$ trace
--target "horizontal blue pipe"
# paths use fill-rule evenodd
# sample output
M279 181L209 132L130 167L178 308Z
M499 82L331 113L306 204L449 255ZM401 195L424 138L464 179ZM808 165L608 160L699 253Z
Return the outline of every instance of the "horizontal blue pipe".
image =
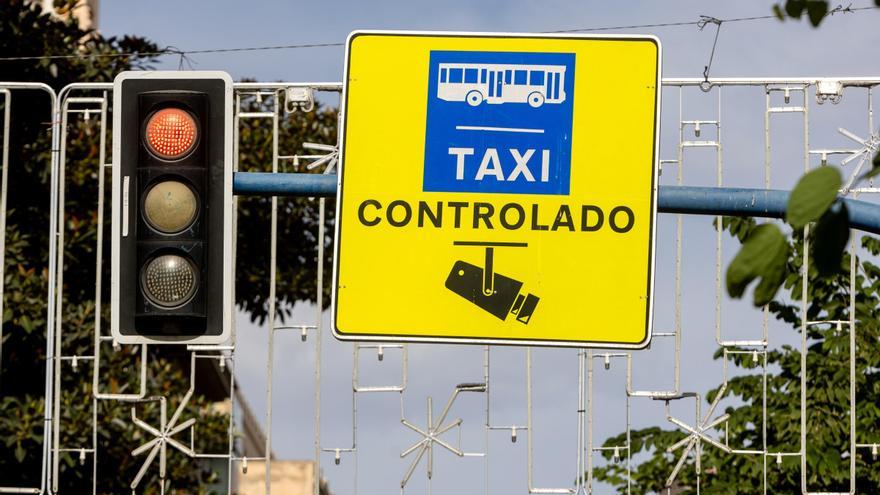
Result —
M755 217L784 218L789 192L777 190L676 186L660 186L658 204L658 212L709 215L751 216ZM271 174L267 173L238 172L234 174L233 191L235 195L273 196L335 197L337 193L337 175L290 173ZM848 208L851 227L875 234L880 234L880 205L851 199L843 199Z
M756 189L677 186L660 186L657 210L664 213L676 213L710 215L749 216L771 218L784 218L790 191ZM852 199L844 198L843 202L847 205L850 227L870 233L880 234L880 205Z
M235 172L233 179L233 193L237 195L256 196L290 196L313 197L335 197L337 193L337 175L295 173L273 173Z

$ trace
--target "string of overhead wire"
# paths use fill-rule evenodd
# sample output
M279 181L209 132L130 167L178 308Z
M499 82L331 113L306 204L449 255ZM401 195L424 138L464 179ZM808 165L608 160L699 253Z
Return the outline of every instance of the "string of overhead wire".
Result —
M728 23L743 22L774 19L780 19L774 14L766 15L721 19L709 16L701 15L700 19L692 21L686 21L652 24L601 27L547 31L546 33L553 34L587 32L594 32L625 29L634 29L664 27L691 26L697 26L701 28L708 22ZM826 13L826 17L841 13L854 13L859 11L874 10L878 8L874 6L862 7L844 7L839 5Z
M166 56L174 56L185 57L193 55L205 54L284 50L321 48L330 47L341 47L346 44L339 42L326 43L308 43L281 45L185 50L169 47L162 50L149 52L105 53L101 54L77 53L73 54L0 57L0 62L40 60L110 58L152 58ZM754 16L722 19L702 15L699 20L659 23L596 27L543 31L548 34L584 33L630 29L641 29L692 26L697 26L701 28L709 21L717 24L726 23L747 22L779 18L775 15ZM831 16L838 13L854 13L879 8L874 6L864 7L845 7L839 6L827 12L826 16Z

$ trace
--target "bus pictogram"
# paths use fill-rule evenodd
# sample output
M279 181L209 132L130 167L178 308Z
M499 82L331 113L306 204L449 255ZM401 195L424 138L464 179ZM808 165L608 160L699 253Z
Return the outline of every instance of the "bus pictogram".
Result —
M517 103L527 103L534 108L540 107L545 103L559 104L565 101L566 97L564 82L566 66L562 65L489 64L470 63L444 63L439 65L437 96L441 100L455 102L466 102L471 106L477 107L484 102L488 104Z
M444 51L431 49L427 73L428 91L426 119L423 190L434 192L478 192L568 195L570 190L572 128L576 73L574 53L543 52Z

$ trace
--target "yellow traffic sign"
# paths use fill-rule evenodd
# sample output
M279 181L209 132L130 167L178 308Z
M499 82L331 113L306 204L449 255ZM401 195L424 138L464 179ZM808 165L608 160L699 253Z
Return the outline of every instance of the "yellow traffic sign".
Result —
M648 344L651 332L658 155L658 128L661 50L655 37L393 32L354 32L347 42L332 317L335 335L341 339L638 348Z

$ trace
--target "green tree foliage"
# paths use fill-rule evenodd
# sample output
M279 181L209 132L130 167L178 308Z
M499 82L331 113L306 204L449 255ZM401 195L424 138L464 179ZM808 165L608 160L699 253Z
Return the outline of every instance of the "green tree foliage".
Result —
M789 196L785 220L793 229L791 242L774 223L755 226L754 221L725 219L724 226L742 242L742 248L727 268L726 285L730 297L741 298L752 280L760 280L753 293L754 306L768 305L770 312L799 331L801 325L799 308L773 299L783 286L794 302L802 298L803 234L809 235L810 255L807 320L845 320L849 319L849 254L845 253L849 238L847 207L838 197L842 182L839 170L832 167L819 167L802 176ZM839 492L848 491L849 459L848 385L849 339L847 332L839 332L832 326L809 326L807 368L810 381L817 385L807 390L807 469L809 486ZM880 269L868 260L857 260L856 294L857 442L878 443L877 427L880 422L877 343ZM770 370L767 393L768 449L778 452L798 452L800 443L800 412L799 408L801 355L799 348L784 346L767 354ZM745 373L731 380L728 392L745 405L728 408L731 445L761 449L762 377L752 372L758 365L743 355L733 355L730 360ZM759 456L729 455L707 446L703 460L703 488L710 493L739 493L745 486L759 487L762 480L763 459ZM664 450L684 436L681 432L650 428L633 433L633 452L645 452L650 458L636 469L636 494L662 490L673 455ZM831 7L825 0L788 0L773 6L779 19L807 17L815 28L831 14L847 11L849 7ZM767 482L775 493L800 492L800 470L798 457L784 457L768 471ZM856 458L858 493L880 493L880 472L869 453L861 449ZM602 468L597 476L620 486L624 471L617 465ZM677 487L693 491L695 472L691 469L681 474ZM880 251L880 241L864 236L862 246L875 257ZM862 181L880 173L880 154L876 154L870 171L856 179ZM707 395L710 401L720 390L716 388ZM621 442L621 436L608 442ZM719 350L715 359L724 357Z
M39 486L45 368L46 302L48 283L49 168L51 156L51 110L48 97L35 91L17 91L13 93L4 283L3 337L0 381L0 486ZM45 82L57 91L71 82L109 82L119 71L150 68L161 49L147 40L133 36L110 38L80 30L75 22L43 15L38 5L12 0L0 3L0 58L77 54L81 57L0 61L0 81ZM92 355L94 342L95 308L95 272L98 184L99 129L94 116L89 121L73 115L68 125L66 177L62 352L66 355ZM98 493L114 494L130 492L129 484L147 456L132 457L130 451L153 437L131 425L131 403L93 399L91 361L80 362L76 369L67 361L61 363L61 448L91 448L92 411L97 407ZM279 200L279 308L283 317L297 301L315 299L315 281L317 200ZM238 252L238 265L237 304L257 319L265 319L268 278L268 233L269 199L250 199L240 201ZM189 386L189 354L154 345L148 357L147 396L166 396L168 414L172 414ZM195 394L181 418L199 418L194 430L198 452L222 453L226 450L228 416L211 402L220 398ZM100 393L133 393L138 386L139 350L128 346L115 350L107 343L102 349ZM281 122L283 152L301 150L301 142L336 143L335 111L322 109ZM208 465L169 448L168 476L176 493L201 493L218 476ZM271 165L270 126L249 122L241 128L241 165L244 170L267 170ZM81 465L79 452L64 452L61 457L61 493L91 493L91 454ZM159 402L137 404L137 415L149 424L159 425ZM141 486L144 494L158 492L158 471L155 460ZM109 264L105 262L101 320L107 334ZM104 257L109 255L109 236L105 230ZM328 226L332 224L332 203L328 203ZM188 445L188 431L177 434ZM109 206L109 186L104 200ZM264 105L253 101L254 109Z
M785 20L786 18L799 19L805 15L814 28L819 26L824 19L828 16L838 12L846 12L851 6L851 4L845 7L839 3L833 10L827 0L786 0L784 4L780 3L774 4L773 11L780 20ZM880 0L874 0L876 5L880 7Z
M814 246L811 253L813 262L822 275L833 275L839 271L844 248L849 237L848 216L845 204L838 199L837 195L842 182L840 173L836 168L828 166L815 169L802 176L789 196L785 219L795 232L802 233L804 228L815 222L815 226L809 235ZM785 280L784 272L789 250L786 238L776 224L768 223L751 230L743 240L742 248L728 266L726 277L726 287L730 297L741 298L749 284L756 279L761 279L754 291L754 305L759 308L771 301Z
M319 200L306 198L278 198L278 240L277 263L280 273L276 280L277 308L280 317L288 317L297 301L315 301L317 288L315 268L317 263ZM238 215L237 265L236 269L238 305L256 321L263 322L267 316L268 308L270 246L269 242L271 198L263 197L240 197ZM284 156L303 152L303 143L336 144L337 110L316 103L315 111L307 113L298 112L279 122L279 153ZM244 119L240 128L240 171L267 172L272 170L272 122L268 119ZM335 209L335 200L327 198L324 246L326 254L331 252ZM331 286L328 275L332 272L331 256L324 256L323 306L328 308ZM266 97L260 101L252 98L242 104L249 106L248 111L274 111L274 100ZM281 160L278 167L280 172L307 172L305 160L297 167L289 160Z
M842 183L839 171L832 167L821 167L805 174L792 191L787 205L786 220L796 231L813 222L817 222L811 236L813 260L823 275L832 274L839 266L848 237L848 214L846 206L837 199ZM783 279L779 276L786 254L779 240L783 235L777 227L771 226L751 239L746 239L741 252L735 257L728 269L726 280L728 293L731 297L740 298L752 280L761 279L754 292L753 302L758 308L770 301L781 286ZM851 7L839 5L832 9L827 0L786 0L784 4L775 3L772 10L780 20L799 19L806 14L812 25L817 27L828 17L837 13L847 13ZM856 179L862 181L880 174L880 151L873 158L872 169ZM759 253L769 259L759 261L757 255L748 253ZM880 7L880 0L874 0L875 5Z
M807 469L809 486L815 490L846 493L849 489L849 334L847 324L839 333L835 324L808 326L807 370L810 386L807 391ZM855 284L857 443L867 444L880 443L880 353L876 345L880 334L880 267L867 259L857 259ZM798 452L800 448L800 346L786 346L768 351L767 404L767 444L769 452ZM730 380L724 404L733 404L722 411L730 415L728 424L729 446L743 449L762 450L762 390L761 361L748 354L727 355L733 369L740 369ZM667 448L685 437L681 430L654 427L632 431L632 453L644 459L633 470L633 494L665 493L665 483L681 451L667 452ZM721 494L758 493L762 484L763 460L761 455L731 455L703 442L701 486L703 493ZM845 252L835 273L827 277L812 265L808 269L807 320L848 320L850 316L849 254ZM801 323L803 237L796 234L785 246L789 253L784 262L783 286L789 303L777 298L768 304L770 313L799 332ZM768 459L767 483L771 493L800 493L800 460L796 457L782 457L781 465L773 458ZM856 461L858 493L880 493L880 460L874 460L869 449L858 449ZM751 219L725 218L722 226L743 243L762 228ZM611 463L596 470L597 479L616 485L619 493L626 493L625 465ZM696 474L692 455L674 483L681 493L696 493ZM862 247L873 256L880 255L880 240L867 236L862 238ZM622 434L605 441L606 446L623 445L627 437ZM723 440L724 429L723 424L708 434ZM720 386L709 391L704 398L710 403L720 391ZM714 357L723 360L723 353L719 348ZM611 452L605 451L605 457L610 460Z

